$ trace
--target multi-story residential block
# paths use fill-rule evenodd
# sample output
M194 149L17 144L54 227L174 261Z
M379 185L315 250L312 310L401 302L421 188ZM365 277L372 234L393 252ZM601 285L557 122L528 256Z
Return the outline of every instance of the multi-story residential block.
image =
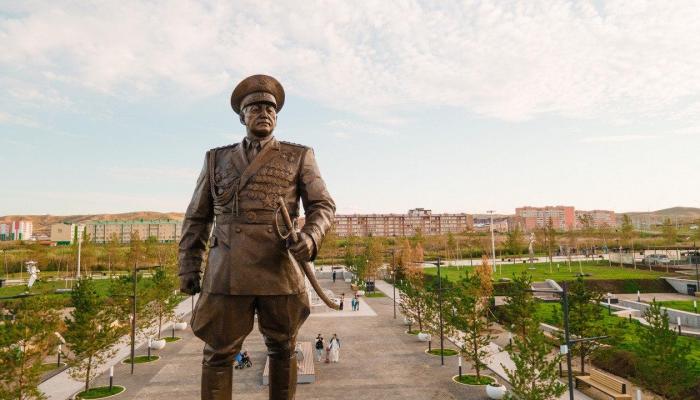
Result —
M521 220L525 231L530 231L547 226L551 219L554 228L558 230L570 230L575 228L575 211L573 206L552 206L538 207L525 206L516 208L515 215Z
M113 236L121 243L126 243L130 242L132 232L138 232L140 240L145 240L150 237L154 237L160 242L174 242L180 239L182 224L182 220L132 220L130 221L92 221L87 223L85 227L85 231L95 243L104 243L110 240Z
M0 240L6 241L13 240L28 240L32 237L33 231L33 223L30 221L21 220L19 221L13 221L0 224Z
M79 240L83 238L82 237L85 227L84 225L68 223L57 223L51 225L50 235L49 238L51 242L60 245L68 245L73 244L76 238Z
M471 215L462 213L448 214L433 214L431 210L417 208L411 210L406 214L364 214L336 215L333 228L336 234L341 237L354 236L370 236L397 237L413 236L419 231L424 235L435 235L451 233L460 233L472 228L473 222Z
M579 210L575 210L575 214L576 228L579 229L583 228L582 220L589 218L591 222L592 227L597 229L603 227L603 226L614 227L617 225L617 220L616 215L614 211L606 210L593 210L589 211Z
M511 218L507 216L493 216L493 228L495 232L508 232L511 226ZM488 215L480 215L478 216L474 216L473 221L475 231L491 231L491 217Z

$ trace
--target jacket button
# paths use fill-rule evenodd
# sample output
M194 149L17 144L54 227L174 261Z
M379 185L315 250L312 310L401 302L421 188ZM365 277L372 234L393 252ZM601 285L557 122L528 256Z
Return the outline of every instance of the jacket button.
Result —
M235 228L235 232L238 233L242 232L241 231L241 228L237 228L239 227Z
M267 230L268 233L272 233L273 231L271 227L268 227Z

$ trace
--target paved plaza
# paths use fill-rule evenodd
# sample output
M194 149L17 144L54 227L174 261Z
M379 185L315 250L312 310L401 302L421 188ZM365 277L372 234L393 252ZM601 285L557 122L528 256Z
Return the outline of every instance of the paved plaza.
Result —
M445 357L446 366L440 366L440 357L425 355L426 343L418 342L415 336L405 334L401 315L393 320L393 303L390 297L377 298L364 298L360 313L353 315L353 311L347 311L336 317L312 314L300 331L298 341L313 341L319 332L327 339L337 332L341 340L340 362L336 364L316 363L316 383L299 385L297 391L297 399L445 399L486 399L484 388L461 385L453 382L450 378L457 373L457 357ZM115 366L115 383L126 387L128 391L115 397L119 399L150 399L154 400L199 399L199 389L202 342L189 330L177 333L184 339L169 344L159 354L162 358L154 363L136 365L134 376L129 375L129 365L123 364ZM256 326L243 347L249 351L254 365L248 369L234 371L234 399L267 399L267 388L260 383L265 360L265 347ZM323 286L331 288L337 295L344 292L347 296L352 293L348 284L341 282L322 281ZM102 375L96 379L95 385L102 385L108 382L108 376ZM346 309L349 308L349 298L346 298Z

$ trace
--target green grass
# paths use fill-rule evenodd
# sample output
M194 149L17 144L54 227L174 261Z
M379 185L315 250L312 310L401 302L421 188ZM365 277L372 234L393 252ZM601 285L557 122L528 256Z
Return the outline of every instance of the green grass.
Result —
M46 363L42 364L40 368L40 372L43 374L57 369L67 364L63 363L62 361L61 366L57 366L57 363L53 362L49 363Z
M365 293L365 297L370 298L377 298L386 297L386 296L383 292L377 291L369 293Z
M111 391L108 386L103 386L105 387L100 387L92 388L87 391L85 391L78 393L77 397L83 399L94 399L101 398L114 395L122 392L126 389L122 386L113 386Z
M411 335L417 335L421 332L418 330L412 330L410 331L405 332Z
M600 323L608 327L611 331L620 333L620 342L616 347L635 353L639 351L640 345L639 341L640 329L648 329L635 320L629 321L629 319L618 317L614 315L608 315L607 307L600 306L600 312L602 317ZM562 328L562 315L560 303L539 303L536 314L539 319L544 322ZM689 358L695 363L694 372L700 377L700 339L684 336L678 337L679 343L686 344L690 347Z
M158 360L160 358L159 356L151 355L150 358L146 355L141 355L143 356L137 356L133 359L135 364L151 362ZM121 361L126 364L130 364L132 359L128 358Z
M496 381L491 377L486 376L482 375L479 380L475 375L463 375L460 377L458 376L454 378L455 381L460 383L472 385L487 385Z
M623 268L614 265L610 267L607 261L591 261L581 262L581 268L576 260L571 263L571 272L566 262L556 262L552 264L551 273L549 263L519 264L505 264L498 267L498 271L493 274L493 279L510 278L524 271L530 274L535 281L543 281L547 279L552 279L558 281L576 279L577 275L581 270L586 274L591 274L585 279L613 280L636 279L655 279L659 277L673 275L659 272L642 269ZM467 266L458 267L441 267L441 275L453 282L458 281L464 276L465 270L471 271L472 267ZM424 270L427 275L437 275L437 267L426 267Z
M166 342L170 343L171 342L175 342L181 339L180 337L175 337L169 336L164 338Z
M444 356L454 356L458 354L458 352L452 349L444 349L442 353L443 353ZM439 356L441 355L440 349L434 349L427 351L427 353L428 354Z
M671 308L673 309L690 312L697 313L700 309L700 299L696 300L698 304L698 309L696 310L693 305L693 300L683 301L668 301L658 302L664 307Z

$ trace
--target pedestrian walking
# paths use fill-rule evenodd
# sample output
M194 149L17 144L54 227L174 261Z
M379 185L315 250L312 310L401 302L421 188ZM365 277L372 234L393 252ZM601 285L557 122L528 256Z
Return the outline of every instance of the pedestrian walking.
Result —
M339 361L339 357L340 341L336 333L335 335L334 333L329 345L330 361L331 362L336 363Z
M341 297L339 305L339 310L341 310L342 311L344 307L344 298Z
M351 301L351 303L352 311L356 311L356 299L354 296Z
M360 304L359 299L359 295L356 295L356 311L359 311Z
M336 281L336 271L333 271L332 274L332 280L334 284Z
M317 336L315 344L315 352L316 358L318 362L321 362L323 355L324 349L325 347L323 338L320 332Z

